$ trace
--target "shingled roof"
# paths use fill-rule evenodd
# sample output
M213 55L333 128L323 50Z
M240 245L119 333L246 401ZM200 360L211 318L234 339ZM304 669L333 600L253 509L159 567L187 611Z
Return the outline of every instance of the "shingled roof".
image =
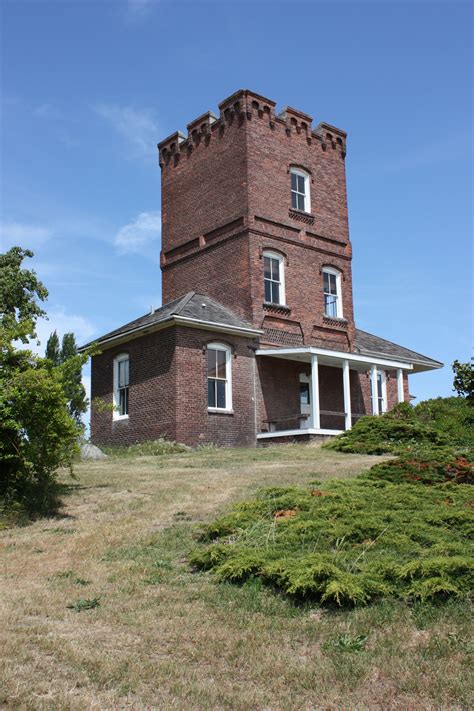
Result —
M233 312L207 296L190 291L186 295L99 337L93 342L102 346L106 344L131 338L135 334L140 335L145 331L174 324L189 325L200 325L204 328L226 332L234 332L251 337L262 333L249 323L239 317ZM91 343L81 346L80 351L85 350Z
M443 363L401 346L392 342L359 329L356 329L355 348L356 352L364 355L373 356L381 356L396 359L410 363L414 365L413 371L420 371L443 367Z

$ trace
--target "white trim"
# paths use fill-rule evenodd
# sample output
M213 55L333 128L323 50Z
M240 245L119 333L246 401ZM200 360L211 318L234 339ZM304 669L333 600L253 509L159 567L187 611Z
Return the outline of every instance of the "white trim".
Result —
M258 355L276 357L280 356L307 355L318 355L332 358L336 361L346 359L351 362L355 362L363 364L375 364L387 367L388 369L399 368L405 370L412 370L414 366L410 363L395 361L367 356L353 354L340 351L336 351L308 346L301 348L278 348L258 349L254 352Z
M398 368L397 371L397 386L398 402L404 402L404 392L403 373L402 369Z
M341 434L344 430L335 430L323 429L310 428L306 429L301 429L285 430L270 432L257 433L257 439L266 439L278 437L297 436L312 435L324 435L335 436Z
M171 320L178 325L189 325L190 327L203 328L206 330L212 330L218 332L222 332L234 334L245 334L260 335L264 333L264 331L260 329L256 329L230 326L191 318L191 317L176 316L169 320Z
M320 414L319 389L318 356L313 354L311 357L311 369L310 390L311 398L310 396L311 416L312 428L316 429L320 429Z
M342 286L341 271L333 267L327 266L322 268L323 280L323 299L326 292L324 292L324 273L331 274L336 277L336 318L343 318L342 290ZM334 316L332 316L326 313L326 309L324 307L324 314L330 318Z
M225 389L226 408L212 407L207 406L208 412L233 414L232 397L232 350L228 344L217 342L211 342L206 345L206 360L207 358L207 351L212 350L224 351L226 354L226 361L225 366L226 370ZM206 368L206 386L209 379Z
M346 358L343 362L343 387L344 401L345 423L345 430L350 430L352 426L351 400L350 387L350 377L349 362Z
M285 260L284 256L280 253L270 250L264 250L262 254L262 258L269 257L267 258L278 260L279 266L280 302L265 302L268 303L274 303L282 306L286 306L285 272ZM264 271L264 290L265 288L265 273ZM265 299L265 291L264 293L264 301Z
M113 414L113 421L125 420L129 418L129 414L121 415L119 413L118 406L119 408L118 381L118 377L119 363L127 360L130 361L129 354L127 353L123 353L116 356L113 360L113 407L114 405Z
M290 166L290 196L292 197L293 191L291 185L291 174L295 174L304 178L304 204L305 202L304 212L311 214L311 207L310 184L310 174L302 169ZM291 199L291 208L299 210L299 208L294 208ZM295 191L300 195L299 191Z
M370 377L371 387L372 413L375 417L379 415L378 390L378 372L377 365L373 364L371 367Z

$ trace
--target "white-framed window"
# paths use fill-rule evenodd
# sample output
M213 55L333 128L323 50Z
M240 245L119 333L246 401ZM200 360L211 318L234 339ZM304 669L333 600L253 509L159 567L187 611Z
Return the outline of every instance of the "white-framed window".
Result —
M263 252L264 274L264 299L266 303L278 304L285 305L285 286L284 263L284 259L283 255L270 251Z
M228 345L220 343L210 343L207 347L207 374L208 396L208 409L214 411L232 411L232 375L231 371L232 355L231 349Z
M336 318L343 318L341 287L341 273L337 270L326 266L323 270L323 282L324 304L324 314L329 317Z
M113 402L114 406L113 417L115 420L128 418L129 414L129 358L128 354L120 354L113 360L113 377L114 383Z
M387 411L387 396L386 375L385 371L381 370L377 370L377 389L378 409L379 415ZM373 393L372 382L371 384L371 396L372 412L373 410L373 399L374 395Z
M311 212L310 205L310 175L303 170L295 168L290 168L291 188L291 204L292 208L309 213Z

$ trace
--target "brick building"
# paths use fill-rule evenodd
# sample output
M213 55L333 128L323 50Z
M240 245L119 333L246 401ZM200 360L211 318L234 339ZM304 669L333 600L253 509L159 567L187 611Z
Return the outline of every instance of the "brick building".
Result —
M158 145L162 179L162 242L161 263L164 306L97 339L102 353L92 358L92 390L91 439L97 444L126 444L164 436L191 445L208 442L231 446L327 436L348 428L363 414L376 415L409 398L408 374L441 367L442 363L355 328L351 272L352 248L349 238L345 176L346 132L322 122L313 129L311 116L289 107L276 114L274 101L243 89L219 104L219 117L209 111L187 125L187 136L177 131ZM95 399L116 405L112 412L96 405Z

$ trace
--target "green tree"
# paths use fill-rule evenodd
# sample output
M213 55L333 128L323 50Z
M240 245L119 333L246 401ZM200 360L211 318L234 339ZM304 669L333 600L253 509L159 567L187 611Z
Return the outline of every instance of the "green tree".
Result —
M66 364L55 368L49 359L40 358L29 351L16 348L18 340L26 344L36 336L36 319L45 314L38 302L46 300L48 291L32 271L23 267L23 260L33 256L32 252L17 246L0 256L0 495L4 506L18 506L28 513L48 511L54 503L57 491L55 471L61 466L71 466L78 444L80 429L69 413L64 385ZM67 359L68 366L75 359L85 362L87 355Z
M85 389L82 383L82 374L83 358L77 354L77 348L74 333L65 333L62 340L62 345L60 357L64 390L68 403L69 413L73 417L77 424L83 427L81 419L82 414L87 411L88 404Z
M83 429L83 424L81 418L83 413L87 411L88 404L85 389L82 383L82 374L83 358L78 356L76 343L74 333L70 332L63 335L61 349L58 335L55 330L50 336L47 342L45 356L55 367L59 367L65 395L68 403L68 409L70 414L79 426Z
M55 366L59 365L61 361L60 342L56 330L49 336L46 347L45 357L51 361Z
M452 369L454 373L453 388L460 396L464 396L470 403L474 403L474 370L471 362L462 363L457 360L455 360L452 366Z

